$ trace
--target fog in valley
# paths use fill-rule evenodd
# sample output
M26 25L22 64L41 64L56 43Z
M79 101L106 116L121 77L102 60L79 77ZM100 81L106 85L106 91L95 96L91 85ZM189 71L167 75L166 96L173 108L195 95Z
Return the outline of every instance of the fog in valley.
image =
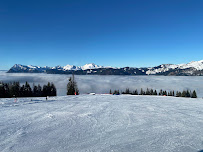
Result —
M192 90L196 90L198 97L203 97L203 77L199 76L117 76L85 75L75 75L75 79L78 85L79 90L81 95L82 94L93 92L100 94L109 93L110 88L111 90L118 89L123 91L127 88L130 88L132 90L138 89L138 92L141 88L145 89L147 88L154 89L163 89L168 91L173 90L178 91L182 91L187 89ZM53 82L57 89L57 95L61 96L66 95L66 87L69 79L71 75L48 74L40 73L7 73L4 71L0 71L0 81L9 82L18 81L23 84L28 81L32 87L33 84L39 84L43 85L48 83L46 82Z

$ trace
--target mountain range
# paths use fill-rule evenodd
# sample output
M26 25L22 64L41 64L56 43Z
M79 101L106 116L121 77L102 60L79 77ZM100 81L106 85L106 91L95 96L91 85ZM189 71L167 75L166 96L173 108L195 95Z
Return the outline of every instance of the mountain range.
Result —
M8 70L8 73L37 73L58 74L74 74L72 73L79 75L164 75L169 76L167 75L184 76L202 76L203 74L203 60L199 60L201 61L193 61L189 63L185 64L163 64L158 66L152 67L137 68L135 67L125 67L121 68L113 67L106 67L97 65L93 63L87 64L83 66L77 66L71 65L61 66L49 67L47 66L43 67L37 66L16 64Z

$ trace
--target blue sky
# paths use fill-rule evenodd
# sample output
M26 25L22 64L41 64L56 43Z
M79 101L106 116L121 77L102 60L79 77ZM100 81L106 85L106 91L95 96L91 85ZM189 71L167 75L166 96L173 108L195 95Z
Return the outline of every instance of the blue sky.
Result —
M8 69L16 63L28 65L50 66L71 64L78 65L83 65L87 63L93 63L106 66L115 66L120 67L129 66L138 67L153 66L165 63L186 63L195 60L203 60L203 1L201 0L106 0L14 0L0 0L0 69Z

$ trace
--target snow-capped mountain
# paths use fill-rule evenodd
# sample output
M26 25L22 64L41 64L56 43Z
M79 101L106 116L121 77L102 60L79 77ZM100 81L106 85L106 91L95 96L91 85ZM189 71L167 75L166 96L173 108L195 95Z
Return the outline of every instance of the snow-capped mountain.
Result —
M81 70L81 67L72 65L67 65L63 67L64 72L65 71L70 70Z
M29 66L18 64L16 64L7 72L14 73L12 72L16 73L14 72L21 73L19 72L32 73L42 73L47 71L45 70L51 69L51 68L47 66L43 67L38 66L28 65Z
M199 71L203 70L203 60L199 60L201 61L193 61L189 63L185 64L163 64L159 66L150 68L148 69L150 70L146 71L146 74L150 75L153 74L163 73L169 71L182 70L186 71L190 73L195 71Z
M103 68L103 66L100 66L93 63L89 63L91 64L85 64L84 66L80 66L68 65L64 66L63 69L64 71L71 70L81 70L94 69Z
M105 68L102 66L96 65L93 63L89 64L86 64L80 68L83 70L92 69Z
M38 73L59 74L73 74L71 73L82 75L90 74L103 75L167 75L188 76L196 76L203 75L203 60L199 60L201 61L193 61L189 63L185 64L163 64L155 67L145 68L137 68L129 67L119 68L105 67L97 65L93 63L89 64L85 64L84 66L79 66L71 65L50 67L43 67L28 65L28 66L17 64L16 64L7 72L12 73Z
M68 71L72 71L83 70L92 69L105 68L102 66L100 66L93 63L89 63L91 64L85 64L84 66L80 66L70 65L69 64L63 67L58 65L59 66L51 67L46 66L44 67L30 65L26 66L27 65L15 64L8 72L12 73L13 72L25 72L32 73L36 73L40 72L38 73L46 72L48 70L53 70Z

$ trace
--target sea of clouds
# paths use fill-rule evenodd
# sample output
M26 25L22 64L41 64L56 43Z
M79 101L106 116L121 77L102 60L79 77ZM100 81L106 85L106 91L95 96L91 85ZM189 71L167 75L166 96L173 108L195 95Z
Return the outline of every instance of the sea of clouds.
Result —
M132 90L136 89L140 90L141 88L146 89L146 88L155 89L159 90L159 89L180 91L188 89L191 90L196 90L198 97L203 97L203 77L199 76L112 76L90 75L75 75L75 79L78 85L79 90L81 94L93 92L100 94L101 93L109 93L109 89L110 90L118 89L123 91L127 88ZM17 81L24 84L27 80L31 84L39 84L43 85L48 83L46 82L53 82L57 89L57 93L59 96L66 95L66 87L69 79L71 75L50 74L38 73L7 73L4 71L0 71L0 81L6 82Z

